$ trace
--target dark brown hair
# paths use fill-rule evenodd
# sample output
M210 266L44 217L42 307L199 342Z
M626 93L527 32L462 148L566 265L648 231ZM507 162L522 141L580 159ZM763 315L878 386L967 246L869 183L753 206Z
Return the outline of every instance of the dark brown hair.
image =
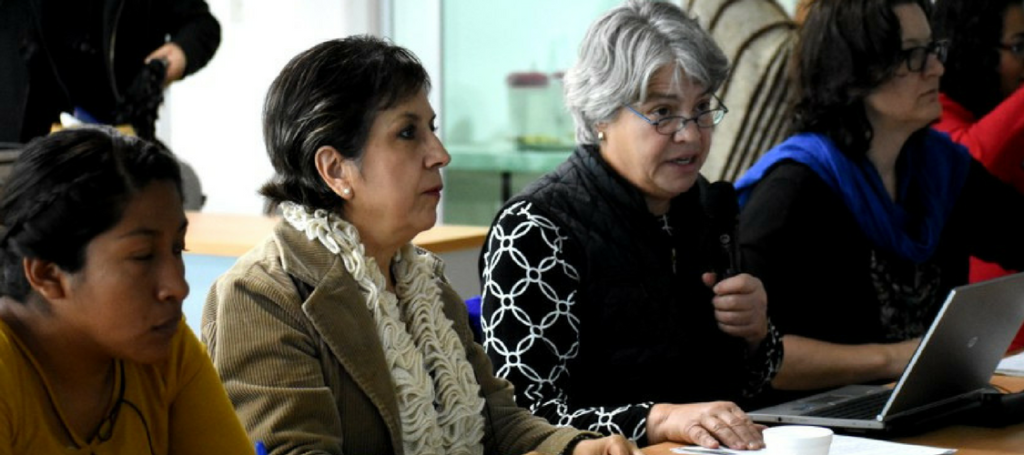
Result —
M893 7L906 4L919 5L927 16L931 6L929 0L816 0L810 4L801 32L797 53L795 73L799 91L798 102L795 113L794 132L816 132L828 136L842 152L852 156L864 155L869 148L873 133L863 101L875 88L890 79L903 61L901 27Z
M23 257L36 258L52 262L66 272L76 272L85 264L85 249L91 240L120 222L129 201L152 181L173 181L181 195L181 176L178 161L168 150L139 138L125 136L106 126L65 130L31 140L20 152L0 198L0 222L2 226L0 237L0 293L22 302L31 291L22 267Z
M332 146L347 158L360 160L371 126L379 113L398 104L430 86L429 77L417 58L408 50L372 36L354 36L321 43L293 58L275 79L268 92L263 113L263 131L267 152L277 174L259 190L268 200L270 210L283 201L292 201L312 208L339 211L345 201L336 195L321 178L315 166L315 153L321 146Z

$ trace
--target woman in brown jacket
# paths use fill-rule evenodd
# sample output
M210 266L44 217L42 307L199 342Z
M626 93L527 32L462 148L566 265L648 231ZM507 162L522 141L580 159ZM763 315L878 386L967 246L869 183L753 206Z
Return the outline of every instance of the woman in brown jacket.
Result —
M273 454L460 454L540 452L554 454L640 453L621 436L607 437L553 426L514 404L511 384L494 377L487 356L472 339L463 302L446 281L440 260L410 244L415 235L434 226L442 185L440 170L451 159L434 133L435 114L426 98L430 80L418 60L406 50L370 36L324 42L292 59L271 86L264 108L264 136L276 176L260 191L284 216L271 237L244 256L215 284L207 300L202 325L210 355L251 438L265 442Z

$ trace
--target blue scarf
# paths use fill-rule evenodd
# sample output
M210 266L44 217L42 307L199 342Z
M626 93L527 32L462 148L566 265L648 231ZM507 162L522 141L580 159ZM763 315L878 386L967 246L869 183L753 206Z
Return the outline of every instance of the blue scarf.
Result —
M929 129L925 133L922 141L905 146L897 163L897 197L894 203L888 195L878 171L867 158L853 160L839 150L827 136L814 133L797 134L770 150L736 182L741 207L745 205L754 187L775 165L788 159L809 166L836 194L840 195L858 222L863 232L875 246L917 263L922 263L931 257L938 243L946 221L963 187L971 159L966 148L951 141L947 135ZM908 190L912 187L916 190L923 207L914 207L918 221L914 222L904 205Z

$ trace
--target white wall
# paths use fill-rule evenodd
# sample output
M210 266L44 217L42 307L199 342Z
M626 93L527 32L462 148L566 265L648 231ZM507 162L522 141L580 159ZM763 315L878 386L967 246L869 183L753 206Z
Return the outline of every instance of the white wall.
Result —
M207 201L203 210L208 212L257 214L262 212L263 202L256 191L273 173L263 145L261 126L261 108L268 86L291 57L319 42L352 34L379 32L379 8L377 0L206 0L222 26L222 45L209 65L192 76L172 85L168 90L157 133L182 159L192 165L200 178Z

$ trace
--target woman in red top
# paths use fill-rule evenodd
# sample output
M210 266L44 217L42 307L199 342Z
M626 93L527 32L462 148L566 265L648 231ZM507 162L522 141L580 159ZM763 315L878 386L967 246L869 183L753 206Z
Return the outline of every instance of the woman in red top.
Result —
M952 43L941 87L942 117L934 128L949 133L953 140L967 146L971 154L994 175L1024 194L1024 89L1020 88L1024 80L1024 0L936 0L932 21L936 35L950 38ZM1012 273L994 264L971 258L970 282L981 281ZM1024 328L1012 343L1011 350L1024 346Z

